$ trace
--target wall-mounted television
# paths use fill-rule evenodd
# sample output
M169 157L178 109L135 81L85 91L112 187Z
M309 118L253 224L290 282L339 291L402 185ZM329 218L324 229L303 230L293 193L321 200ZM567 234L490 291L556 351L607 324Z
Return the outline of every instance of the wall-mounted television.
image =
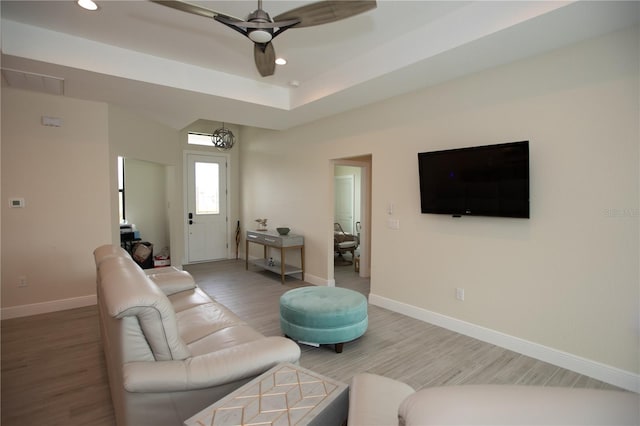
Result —
M457 217L467 215L525 218L530 218L529 193L529 141L523 141L491 145L418 153L419 166L421 213L445 214Z

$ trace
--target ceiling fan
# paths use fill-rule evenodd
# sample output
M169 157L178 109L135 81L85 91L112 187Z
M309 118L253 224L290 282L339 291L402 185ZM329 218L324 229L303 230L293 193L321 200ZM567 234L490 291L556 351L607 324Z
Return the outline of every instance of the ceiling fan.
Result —
M258 8L243 20L193 4L182 1L172 0L150 0L154 2L181 11L213 19L239 32L254 42L254 58L256 66L262 77L274 75L276 54L271 40L289 28L301 28L325 24L348 18L376 8L376 0L332 0L320 1L296 8L279 15L272 19L267 12L262 9L262 0L258 0Z

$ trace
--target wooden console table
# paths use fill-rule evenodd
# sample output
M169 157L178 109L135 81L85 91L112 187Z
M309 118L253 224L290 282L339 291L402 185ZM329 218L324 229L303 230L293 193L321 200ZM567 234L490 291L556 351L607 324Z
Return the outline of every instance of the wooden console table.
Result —
M245 266L248 270L249 260L249 242L259 244L264 246L264 258L252 261L251 263L267 270L280 274L283 284L285 281L285 276L297 273L301 273L301 280L304 280L304 236L292 234L281 235L276 232L264 231L247 231L246 238L246 253ZM285 253L286 249L296 249L300 248L301 262L300 267L289 265L285 263ZM280 250L280 261L269 262L268 251L270 247L275 248Z

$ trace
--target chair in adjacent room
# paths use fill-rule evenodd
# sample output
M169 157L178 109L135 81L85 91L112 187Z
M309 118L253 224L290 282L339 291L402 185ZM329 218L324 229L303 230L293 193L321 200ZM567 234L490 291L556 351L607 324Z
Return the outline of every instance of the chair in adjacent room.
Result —
M334 250L338 255L339 260L345 264L353 264L353 260L355 257L355 251L359 244L358 238L355 235L345 232L339 223L335 222L334 225ZM347 261L342 255L347 252L351 252L351 261Z

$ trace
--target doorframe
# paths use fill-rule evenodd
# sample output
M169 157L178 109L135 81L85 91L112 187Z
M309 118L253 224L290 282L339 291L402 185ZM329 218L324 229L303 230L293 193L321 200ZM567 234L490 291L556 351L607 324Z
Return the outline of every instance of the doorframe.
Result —
M365 154L357 157L362 157L366 156L371 157L371 162L362 161L350 159L336 159L332 160L332 176L331 180L332 184L332 201L333 207L331 211L332 218L331 223L331 231L333 234L333 217L335 209L335 188L333 184L335 176L335 166L349 166L361 168L361 181L360 185L361 197L360 205L361 217L361 226L363 231L361 236L359 252L360 252L360 265L359 276L365 278L369 278L371 273L371 194L372 190L371 185L371 178L372 154ZM329 281L335 287L335 274L333 260L334 255L333 238L331 238L330 257L330 268Z
M226 207L225 236L226 234L226 259L231 258L230 235L230 224L229 220L230 214L230 205L229 182L231 174L230 171L231 166L230 153L220 152L208 152L193 150L183 150L183 209L182 214L184 241L184 257L183 264L189 264L188 259L189 239L188 235L189 230L187 221L188 213L188 155L195 155L209 157L223 157L225 160L225 179L226 185L225 189ZM192 262L195 263L203 263L201 262Z

